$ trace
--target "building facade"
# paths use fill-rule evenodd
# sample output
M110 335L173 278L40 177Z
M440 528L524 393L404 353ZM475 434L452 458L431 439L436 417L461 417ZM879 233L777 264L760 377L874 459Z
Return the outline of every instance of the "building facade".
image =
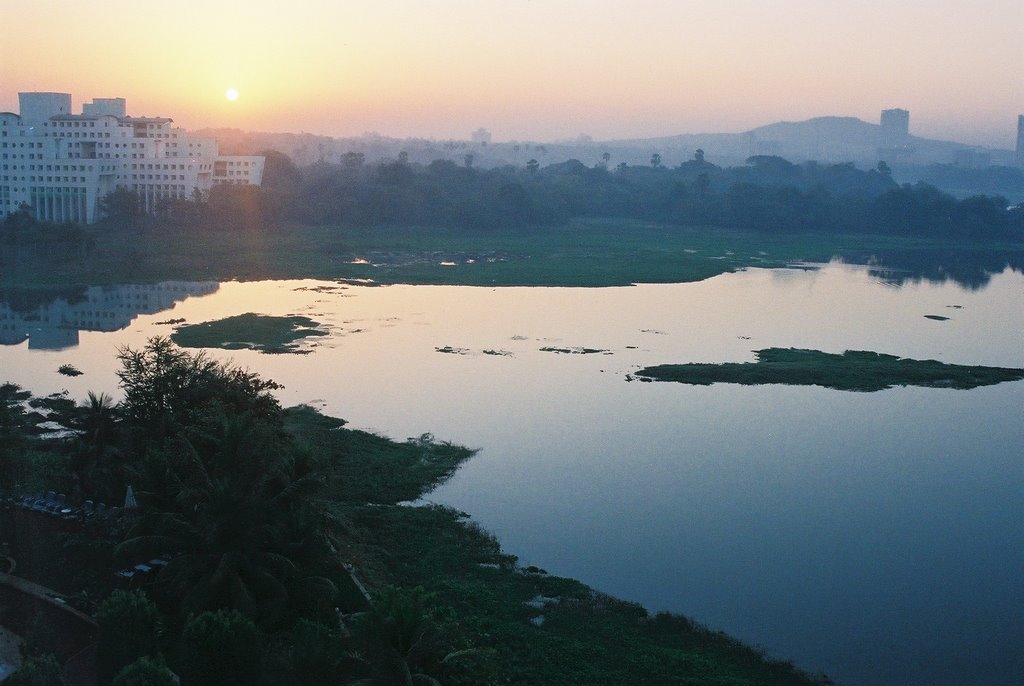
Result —
M100 199L114 190L125 189L138 193L146 211L153 211L165 200L192 198L196 191L207 192L216 184L261 185L264 162L263 156L220 156L216 140L190 137L169 118L127 116L125 98L99 98L83 105L81 114L72 114L71 94L31 92L19 94L19 113L0 112L0 218L27 206L38 221L92 223L99 218Z
M880 127L883 144L896 144L903 143L909 136L909 111L901 108L881 110L880 123Z

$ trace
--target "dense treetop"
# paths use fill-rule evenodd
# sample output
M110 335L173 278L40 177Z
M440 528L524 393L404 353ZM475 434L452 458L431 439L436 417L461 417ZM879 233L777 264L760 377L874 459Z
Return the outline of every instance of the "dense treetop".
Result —
M872 170L857 169L853 164L791 163L777 156L752 156L745 166L722 168L712 163L698 150L694 158L674 168L663 167L660 156L652 155L651 166L587 166L575 159L542 167L533 159L525 167L475 168L469 155L461 163L438 159L426 165L411 164L403 158L367 165L360 153L342 155L339 164L320 163L299 169L282 153L268 151L263 187L218 186L206 198L167 202L157 218L166 222L236 228L289 223L364 226L437 226L471 229L509 229L563 224L573 218L626 218L680 225L724 227L773 232L870 233L977 241L1019 239L1024 235L1024 211L999 196L972 196L961 201L925 183L897 185L884 161ZM140 222L138 204L131 192L120 191L105 199L105 209L110 223Z

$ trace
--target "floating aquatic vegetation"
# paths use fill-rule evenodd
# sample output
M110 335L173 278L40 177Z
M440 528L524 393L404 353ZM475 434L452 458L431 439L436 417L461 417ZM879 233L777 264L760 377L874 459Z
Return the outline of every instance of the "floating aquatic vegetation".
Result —
M545 352L553 352L559 354L604 354L608 355L613 354L611 351L604 349L598 349L583 347L575 347L569 348L548 346L540 348L540 351Z
M849 391L877 391L899 386L913 386L966 389L1008 381L1024 379L1024 369L947 364L934 360L915 360L868 351L847 351L839 355L813 350L770 348L757 351L757 362L710 364L702 363L661 365L640 369L626 380L638 379L642 381L670 381L687 384L708 385L715 383L809 385Z
M299 349L299 342L308 337L317 337L329 335L317 321L304 316L275 316L247 313L218 320L178 327L170 337L178 346L196 348L218 348L230 350L247 349L268 353L308 354L309 349Z
M462 355L466 355L470 354L470 350L464 348L460 348L449 346L444 346L442 347L435 347L435 351L441 353Z

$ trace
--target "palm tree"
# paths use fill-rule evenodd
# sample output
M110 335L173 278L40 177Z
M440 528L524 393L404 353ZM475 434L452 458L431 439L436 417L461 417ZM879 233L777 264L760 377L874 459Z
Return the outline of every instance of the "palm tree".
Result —
M69 427L78 433L70 465L82 497L95 497L101 495L109 500L111 493L98 494L99 484L116 484L119 480L115 477L121 452L117 446L119 413L111 397L104 393L96 394L89 390L86 403L76 408L70 420Z
M363 649L354 654L370 672L370 677L355 682L349 686L370 686L387 684L441 686L436 675L449 669L460 659L481 652L474 647L455 651L451 628L445 625L442 615L433 604L435 597L420 587L405 589L388 586L380 589L374 594L373 608L362 616L357 628L357 637Z
M31 397L31 393L23 390L15 384L3 383L0 387L0 490L14 486L17 472L15 458L25 440L29 423L26 411L22 403Z
M181 599L183 609L193 612L221 608L234 608L260 621L274 622L285 612L294 593L332 600L337 591L329 579L304 573L301 561L324 523L314 496L324 483L315 470L301 464L272 430L247 416L223 418L218 435L197 436L194 442L181 435L166 443L162 452L151 453L148 460L134 471L144 512L116 553L126 559L168 554L173 556L159 576Z
M166 339L153 338L142 351L121 350L124 421L132 430L134 460L126 460L123 476L136 487L141 514L115 553L127 562L170 554L172 559L161 571L159 581L179 596L185 612L232 607L260 621L273 623L286 611L296 611L295 594L312 605L333 607L336 588L322 573L329 563L323 563L328 518L316 497L325 481L318 462L302 451L282 428L282 410L269 390L278 386L249 372L181 351Z

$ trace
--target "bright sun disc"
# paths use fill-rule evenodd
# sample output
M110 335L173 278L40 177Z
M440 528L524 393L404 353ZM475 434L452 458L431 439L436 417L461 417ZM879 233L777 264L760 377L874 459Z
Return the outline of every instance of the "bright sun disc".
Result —
M230 88L225 91L225 96L228 100L233 102L237 100L239 96L239 91L234 88Z

